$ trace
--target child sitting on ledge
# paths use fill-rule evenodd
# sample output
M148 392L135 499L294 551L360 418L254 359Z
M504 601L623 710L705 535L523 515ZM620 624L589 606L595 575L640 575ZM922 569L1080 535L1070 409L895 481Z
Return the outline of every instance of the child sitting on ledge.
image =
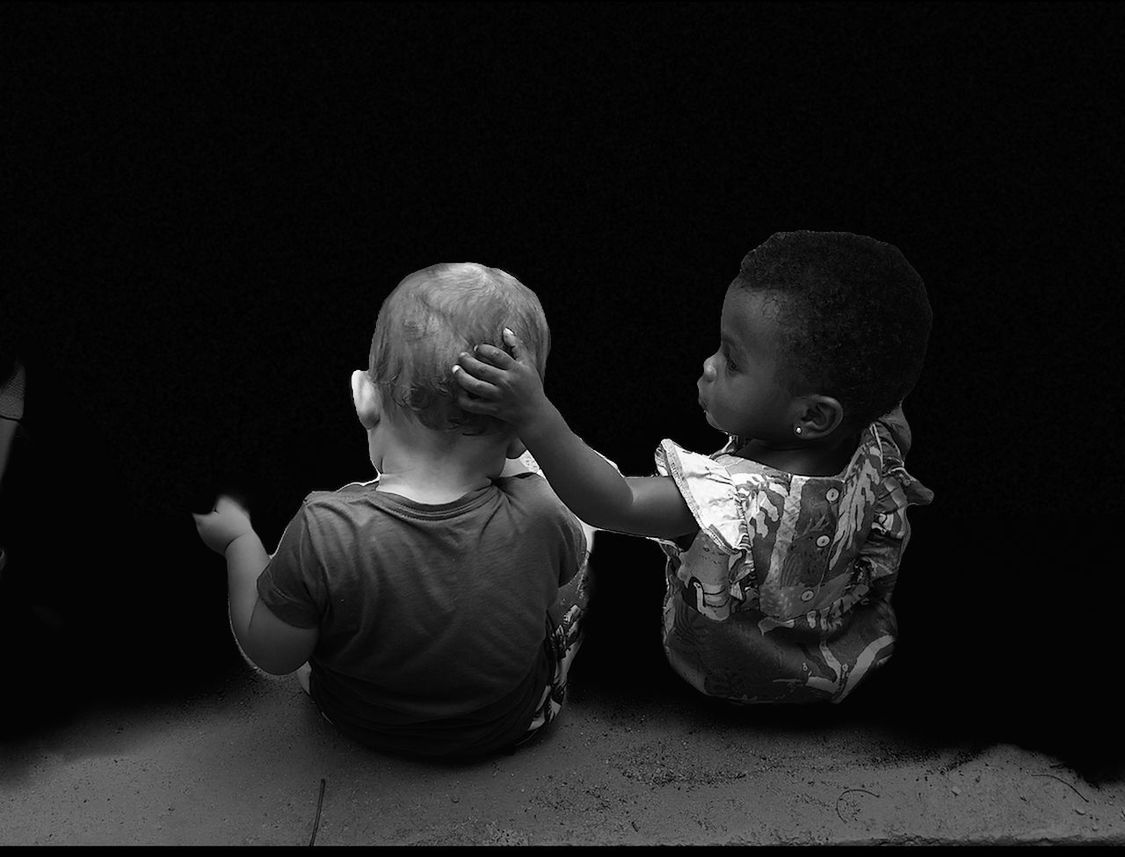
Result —
M537 734L558 714L565 697L567 671L581 641L585 570L592 532L565 508L533 466L512 427L492 418L465 412L458 404L450 367L458 353L479 343L498 342L505 318L517 323L537 353L531 372L544 373L550 333L536 294L504 271L475 264L440 264L407 276L383 303L377 320L367 368L351 375L353 401L377 475L374 480L309 494L286 528L272 557L267 555L246 511L230 497L220 496L212 513L194 516L203 542L227 559L231 626L243 654L260 669L277 675L295 672L325 717L348 736L372 748L422 756L477 756L511 749Z
M485 343L460 356L456 367L465 411L504 419L516 430L558 495L580 518L596 528L658 539L667 556L663 632L665 653L674 670L701 693L738 703L841 701L892 654L898 630L891 598L908 535L907 506L930 503L933 495L903 467L912 438L900 406L920 375L933 317L923 281L897 248L862 235L807 232L777 233L746 256L722 303L717 351L705 359L696 390L705 420L728 438L720 451L704 456L664 439L655 453L657 476L625 478L574 434L544 392L534 345L524 339L528 329L514 318L503 336L512 353Z

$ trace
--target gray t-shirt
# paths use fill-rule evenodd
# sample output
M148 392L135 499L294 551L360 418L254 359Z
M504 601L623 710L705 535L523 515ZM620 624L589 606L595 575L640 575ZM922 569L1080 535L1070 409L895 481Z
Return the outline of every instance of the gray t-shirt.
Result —
M586 548L581 526L538 475L523 474L498 480L447 504L425 505L388 492L377 492L374 483L352 483L334 492L312 492L287 527L277 549L257 583L260 599L277 617L294 626L319 628L319 640L311 659L311 692L318 705L346 735L383 749L430 755L490 752L523 736L546 685L550 666L544 645L550 606L584 560Z

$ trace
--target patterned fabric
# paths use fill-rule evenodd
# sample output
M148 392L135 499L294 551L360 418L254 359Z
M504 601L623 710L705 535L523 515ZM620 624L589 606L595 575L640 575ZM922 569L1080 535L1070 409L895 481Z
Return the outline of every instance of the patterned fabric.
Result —
M584 567L577 578L578 602L570 605L557 624L548 618L545 646L551 666L550 678L525 734L514 746L521 746L540 734L551 724L561 711L566 699L567 679L570 667L581 645L583 638L583 625L587 600L584 590L589 567ZM575 588L573 582L560 591L560 599L565 598L565 588Z
M904 456L910 445L910 432L900 407L866 428L846 469L832 477L796 476L732 454L742 443L732 436L722 450L709 456L687 451L665 439L656 452L657 472L673 478L701 529L686 548L669 541L657 539L667 556L663 635L667 658L676 672L702 693L740 703L841 701L892 653L898 630L890 599L910 532L906 508L930 503L934 494L905 471Z

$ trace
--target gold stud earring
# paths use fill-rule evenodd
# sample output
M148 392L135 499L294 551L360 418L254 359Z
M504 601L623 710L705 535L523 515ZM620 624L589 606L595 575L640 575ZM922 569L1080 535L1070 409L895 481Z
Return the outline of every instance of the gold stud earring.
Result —
M803 430L801 426L797 425L794 429L795 434L799 436L800 435L801 435Z

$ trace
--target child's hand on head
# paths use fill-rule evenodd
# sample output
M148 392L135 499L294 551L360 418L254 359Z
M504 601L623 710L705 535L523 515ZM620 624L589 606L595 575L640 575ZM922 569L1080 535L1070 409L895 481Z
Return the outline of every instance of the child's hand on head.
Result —
M202 515L193 513L198 533L208 548L223 555L226 549L235 539L253 530L248 512L239 502L227 495L220 495L216 500L213 511Z
M548 403L537 367L537 355L529 351L512 331L505 327L503 335L505 343L511 348L511 354L491 345L477 345L473 354L462 352L453 368L453 374L462 389L456 402L466 411L495 417L511 423L519 429L524 427L538 415Z

